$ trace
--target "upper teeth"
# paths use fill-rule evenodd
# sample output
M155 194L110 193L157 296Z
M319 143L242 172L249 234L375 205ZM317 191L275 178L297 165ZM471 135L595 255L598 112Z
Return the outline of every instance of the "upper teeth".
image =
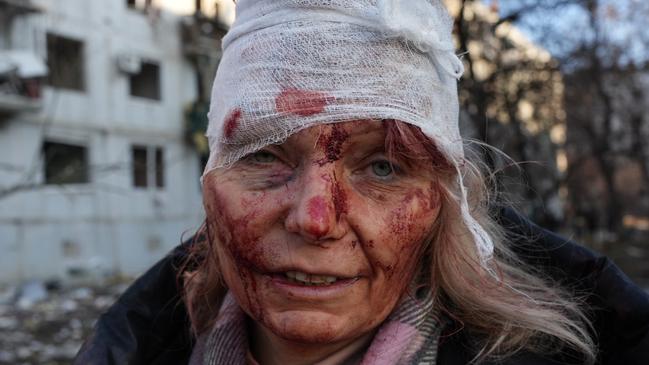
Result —
M289 271L285 273L286 277L293 280L304 284L313 285L322 285L331 284L336 282L337 278L333 276L319 275L312 275L301 272L293 271Z

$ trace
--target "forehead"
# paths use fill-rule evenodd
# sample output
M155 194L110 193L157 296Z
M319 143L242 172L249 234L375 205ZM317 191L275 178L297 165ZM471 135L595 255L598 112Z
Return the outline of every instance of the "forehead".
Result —
M376 120L354 120L350 121L310 126L292 135L284 142L279 145L301 145L305 144L313 146L317 145L338 144L342 145L344 144L373 143L384 142L386 134L385 125L382 121Z

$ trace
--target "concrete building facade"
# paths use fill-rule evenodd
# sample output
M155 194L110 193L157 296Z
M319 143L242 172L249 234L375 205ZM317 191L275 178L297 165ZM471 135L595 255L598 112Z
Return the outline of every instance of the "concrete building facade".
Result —
M184 52L180 29L183 18L147 1L145 5L129 0L92 1L72 0L42 0L26 1L0 0L0 75L3 60L19 59L14 75L19 85L0 78L0 253L0 283L32 279L70 279L117 273L131 275L141 272L179 243L182 234L191 235L201 223L203 215L200 194L201 159L192 145L186 142L184 108L197 99L197 71ZM45 66L47 73L39 76L36 70Z

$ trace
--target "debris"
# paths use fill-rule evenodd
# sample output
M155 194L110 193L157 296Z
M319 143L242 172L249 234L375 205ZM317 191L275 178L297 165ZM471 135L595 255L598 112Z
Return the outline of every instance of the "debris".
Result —
M73 291L72 296L75 299L80 300L84 300L92 297L93 293L91 289L85 287L81 287Z
M48 294L44 284L39 281L30 281L22 286L17 304L19 308L26 309L31 308L34 304L47 298Z
M97 284L97 286L70 287L46 285L45 283L34 281L17 288L8 287L0 289L0 365L13 365L17 364L30 365L42 364L53 365L69 364L76 354L82 343L89 333L100 314L116 301L117 297L127 288L131 280L122 280L118 282Z
M11 303L15 298L17 293L17 288L13 286L9 286L4 288L0 288L0 305L5 304Z

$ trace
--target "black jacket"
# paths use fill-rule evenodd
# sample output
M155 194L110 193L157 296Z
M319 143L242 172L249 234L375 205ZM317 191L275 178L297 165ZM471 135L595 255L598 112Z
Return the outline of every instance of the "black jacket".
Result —
M640 289L607 258L541 228L522 217L509 208L498 209L497 218L511 236L513 248L523 260L529 264L542 268L552 276L582 293L588 294L587 304L592 311L600 354L600 364L613 365L649 365L649 296ZM74 364L85 364L177 365L187 363L193 343L185 306L180 298L177 283L177 270L186 253L188 242L175 249L137 280L98 321L91 336L87 340L77 355ZM439 344L438 365L454 365L467 364L475 353L463 330L448 336L443 337ZM536 365L578 363L567 356L548 358L525 352L521 353L502 362L494 362L488 364Z

